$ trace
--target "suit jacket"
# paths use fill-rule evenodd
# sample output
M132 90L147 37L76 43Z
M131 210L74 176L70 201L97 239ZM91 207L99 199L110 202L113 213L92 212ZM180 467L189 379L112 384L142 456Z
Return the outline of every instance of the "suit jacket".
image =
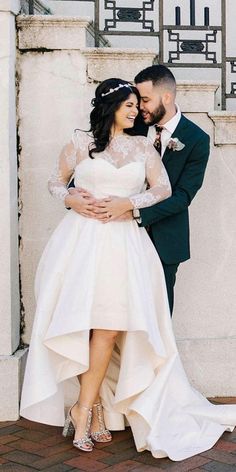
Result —
M182 262L190 258L189 227L189 217L188 208L192 200L202 185L205 171L209 155L209 146L210 142L209 137L203 130L183 115L182 116L171 138L177 137L185 146L181 151L177 151L167 148L163 156L162 160L166 168L172 188L172 196L165 200L152 206L140 210L141 217L142 221L141 226L150 226L152 239L154 244L161 259L165 264L174 264ZM140 134L147 134L147 128L142 128L140 124L138 130Z

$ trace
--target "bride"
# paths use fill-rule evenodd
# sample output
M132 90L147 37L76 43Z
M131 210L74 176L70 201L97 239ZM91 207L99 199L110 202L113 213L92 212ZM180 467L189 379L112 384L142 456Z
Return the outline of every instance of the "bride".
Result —
M35 288L37 306L25 374L21 402L21 415L31 420L64 427L63 435L72 434L74 446L84 451L91 452L95 442L107 442L112 440L111 430L122 430L127 423L131 426L137 451L149 450L155 458L168 457L173 460L181 460L211 448L225 430L232 431L236 422L236 406L211 404L189 384L178 354L172 328L163 270L158 254L144 228L140 228L134 220L122 220L121 216L129 210L148 207L171 196L169 179L159 155L148 139L142 136L133 136L131 132L139 109L139 94L135 87L122 79L107 79L97 87L90 118L91 126L90 134L77 129L61 152L56 169L49 181L49 189L52 195L62 200L68 208L72 197L66 186L74 174L75 186L79 185L95 196L94 204L106 203L107 215L103 221L84 217L92 210L91 198L87 204L84 197L77 198L80 214L72 210L67 213L52 235L43 253L36 273ZM65 406L70 406L65 420Z

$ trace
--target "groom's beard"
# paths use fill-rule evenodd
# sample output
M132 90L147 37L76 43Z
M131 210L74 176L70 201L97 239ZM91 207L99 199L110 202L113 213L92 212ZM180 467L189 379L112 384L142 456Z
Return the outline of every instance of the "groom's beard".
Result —
M160 104L153 112L149 114L150 117L148 121L146 121L146 123L148 126L152 126L159 123L165 115L166 114L166 110L162 102L162 100Z

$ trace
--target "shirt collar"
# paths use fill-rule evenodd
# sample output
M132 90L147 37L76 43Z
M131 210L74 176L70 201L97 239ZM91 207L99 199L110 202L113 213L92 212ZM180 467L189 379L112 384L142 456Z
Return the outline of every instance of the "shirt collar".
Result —
M175 104L176 108L176 114L167 122L163 125L164 130L165 129L171 134L174 132L180 120L181 116L181 112L179 107L178 104Z

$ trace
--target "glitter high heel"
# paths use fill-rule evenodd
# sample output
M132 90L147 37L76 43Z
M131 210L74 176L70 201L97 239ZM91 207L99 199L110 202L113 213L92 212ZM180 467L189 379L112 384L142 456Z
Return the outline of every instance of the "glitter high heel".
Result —
M109 430L105 428L102 405L101 402L100 402L93 404L93 410L94 408L97 416L99 427L99 431L93 432L91 430L91 437L94 441L102 443L109 442L112 440L112 436L110 431Z
M82 437L78 439L74 439L73 442L74 447L86 452L91 452L93 449L94 444L93 443L90 437L90 429L92 417L92 408L87 407L78 403L79 406L87 411L88 411L88 415L87 420L85 433ZM70 409L66 418L62 434L64 437L73 435L75 431L75 424L71 414L73 407L76 405L77 401Z

